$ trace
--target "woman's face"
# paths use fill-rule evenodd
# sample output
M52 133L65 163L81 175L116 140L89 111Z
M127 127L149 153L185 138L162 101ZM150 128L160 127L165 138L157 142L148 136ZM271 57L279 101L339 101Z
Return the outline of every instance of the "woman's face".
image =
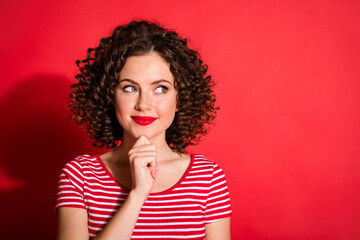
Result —
M124 140L128 137L137 138L141 135L143 135L150 139L159 138L165 139L165 131L172 123L176 111L177 101L177 92L174 86L174 77L170 70L170 66L156 51L148 54L140 56L133 56L129 57L120 73L120 82L115 91L115 109L117 118L124 131Z

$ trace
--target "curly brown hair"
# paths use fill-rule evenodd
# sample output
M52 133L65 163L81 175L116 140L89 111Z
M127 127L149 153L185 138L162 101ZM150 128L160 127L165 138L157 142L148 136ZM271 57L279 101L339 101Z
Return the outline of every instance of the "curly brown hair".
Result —
M133 21L126 25L118 26L110 37L101 38L98 48L88 48L86 59L75 61L81 73L75 76L78 82L71 85L73 91L70 95L69 107L72 112L71 118L79 125L87 130L90 138L94 140L93 146L111 148L116 147L118 141L123 139L123 130L116 117L113 102L115 91L120 79L120 72L124 66L127 58L131 56L138 56L155 51L161 55L170 65L170 70L174 76L175 82L175 88L178 92L177 99L178 110L172 123L166 132L166 141L171 148L182 154L187 146L197 144L201 136L207 133L205 126L215 118L217 107L215 107L215 96L212 90L214 83L209 75L206 75L207 67L202 61L198 52L191 49L187 46L187 39L181 37L175 32L165 28L158 23L146 21Z

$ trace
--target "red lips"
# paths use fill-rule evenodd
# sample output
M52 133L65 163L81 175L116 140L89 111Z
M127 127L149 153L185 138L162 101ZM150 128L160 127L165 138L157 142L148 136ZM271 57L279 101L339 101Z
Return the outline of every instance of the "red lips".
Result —
M158 118L147 116L131 116L132 119L138 124L142 126L145 126L150 124L156 120Z

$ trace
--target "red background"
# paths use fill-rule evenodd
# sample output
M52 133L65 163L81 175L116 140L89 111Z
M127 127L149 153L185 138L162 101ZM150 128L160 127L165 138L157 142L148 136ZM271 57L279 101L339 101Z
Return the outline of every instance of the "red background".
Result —
M63 164L79 154L102 152L91 147L75 124L67 120L66 97L77 70L74 61L85 57L86 49L97 45L100 38L108 35L115 26L136 18L157 20L169 27L177 30L190 40L190 45L200 51L217 85L215 90L220 108L216 124L200 145L190 149L217 161L226 172L233 205L232 239L291 239L295 240L310 239L360 239L360 100L360 1L204 1L170 1L166 0L140 1L131 0L117 1L25 1L13 0L0 2L1 49L0 128L0 237L6 239L54 239L56 232L56 217L52 212L55 200L58 174Z

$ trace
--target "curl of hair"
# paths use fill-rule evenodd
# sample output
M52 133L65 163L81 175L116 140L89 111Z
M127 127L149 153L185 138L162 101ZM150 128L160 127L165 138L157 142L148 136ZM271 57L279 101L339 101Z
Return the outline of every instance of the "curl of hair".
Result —
M73 91L70 95L69 107L72 112L71 118L79 125L87 130L90 138L94 141L93 145L97 147L106 147L111 148L116 147L118 141L123 139L123 130L116 117L113 102L115 91L120 79L120 72L124 66L127 58L131 56L140 56L154 51L158 53L170 64L170 68L175 80L175 88L178 92L177 99L178 110L173 122L166 132L166 140L169 146L175 151L183 153L187 146L197 144L201 136L207 133L205 125L210 123L215 118L217 107L215 107L215 96L212 90L214 84L210 76L206 75L207 67L202 61L198 53L187 46L187 39L180 38L176 32L166 29L159 24L147 21L133 21L128 24L117 27L111 36L100 39L99 47L87 49L87 59L75 61L81 73L76 75L77 82L71 85Z

